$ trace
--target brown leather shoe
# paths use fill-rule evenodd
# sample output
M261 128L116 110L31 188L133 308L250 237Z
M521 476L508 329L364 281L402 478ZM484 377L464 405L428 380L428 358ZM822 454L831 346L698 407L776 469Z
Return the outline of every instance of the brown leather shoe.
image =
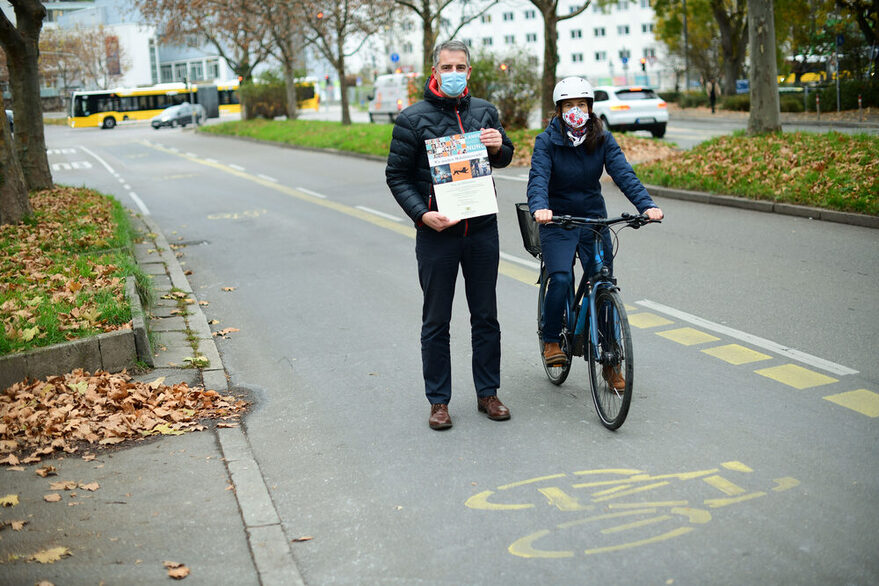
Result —
M609 365L604 365L602 371L602 376L614 390L625 390L625 380L619 369Z
M488 418L492 420L499 421L510 419L510 410L495 396L481 398L477 398L478 410L487 414Z
M544 359L547 366L564 366L567 362L567 357L560 347L559 343L553 342L544 344Z
M431 413L429 419L429 425L431 429L438 430L446 429L452 427L452 422L448 412L448 408L447 404L433 404L431 407Z

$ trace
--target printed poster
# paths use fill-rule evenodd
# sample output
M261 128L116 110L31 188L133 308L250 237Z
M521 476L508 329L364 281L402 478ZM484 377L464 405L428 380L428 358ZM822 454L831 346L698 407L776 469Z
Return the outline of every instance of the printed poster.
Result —
M425 140L428 158L439 212L451 219L466 219L498 212L496 195L486 146L479 139L480 131Z

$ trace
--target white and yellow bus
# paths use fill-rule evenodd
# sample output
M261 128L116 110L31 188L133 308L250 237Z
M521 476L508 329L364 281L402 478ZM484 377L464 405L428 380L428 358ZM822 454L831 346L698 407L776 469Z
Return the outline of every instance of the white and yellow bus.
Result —
M93 127L114 128L119 122L132 122L140 120L149 120L160 113L166 108L180 103L193 101L198 102L197 92L198 86L187 88L185 84L177 82L145 87L74 92L71 98L68 116L68 125L73 128ZM216 83L220 114L240 113L239 84L237 80ZM313 80L306 79L297 82L298 102L300 109L319 110L319 99L315 90L316 84Z

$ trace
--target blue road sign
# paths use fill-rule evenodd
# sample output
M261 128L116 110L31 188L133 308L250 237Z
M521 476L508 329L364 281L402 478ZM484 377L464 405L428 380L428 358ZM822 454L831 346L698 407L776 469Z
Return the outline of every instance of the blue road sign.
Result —
M398 54L396 53L392 53L390 56L391 61L395 63L399 61L400 58Z

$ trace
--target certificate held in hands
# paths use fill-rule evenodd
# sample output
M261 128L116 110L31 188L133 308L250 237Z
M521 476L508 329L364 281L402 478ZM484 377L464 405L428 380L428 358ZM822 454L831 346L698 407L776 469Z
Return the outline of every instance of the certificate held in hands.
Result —
M496 196L487 149L479 140L480 131L425 140L428 158L439 212L453 220L457 220L498 213Z

